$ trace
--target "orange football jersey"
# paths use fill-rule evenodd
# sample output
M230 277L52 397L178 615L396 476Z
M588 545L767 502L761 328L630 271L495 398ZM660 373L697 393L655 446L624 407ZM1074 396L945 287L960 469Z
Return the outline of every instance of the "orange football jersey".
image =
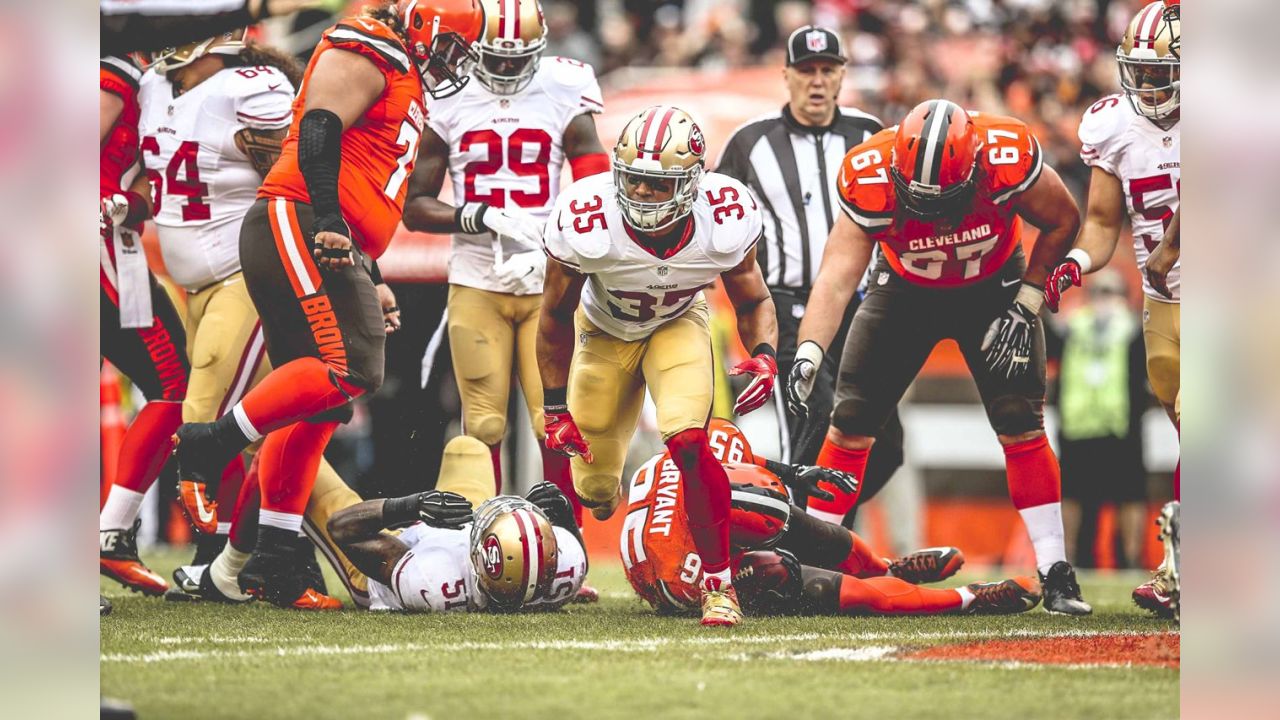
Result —
M697 608L701 599L697 584L701 576L701 561L688 528L679 471L668 452L653 458L638 470L632 480L620 549L627 577L637 594L656 608L675 610ZM771 472L755 464L749 445L735 426L714 418L707 429L712 453L724 464L731 484L763 487L786 497L785 487ZM730 513L732 563L735 568L745 545L759 537L762 524L749 507L757 502L782 501L751 496L746 503L736 502ZM786 520L776 520L779 526Z
M885 129L849 151L842 164L839 185L841 205L850 218L880 245L890 266L907 281L928 286L958 286L974 283L995 273L1009 258L1021 241L1022 221L1013 210L1013 200L1038 180L1042 167L1042 155L1038 141L1024 123L1012 117L970 113L981 143L974 170L977 184L971 208L958 223L942 224L917 218L897 206L890 169L896 129Z
M421 78L398 35L378 20L353 16L326 30L310 61L293 108L293 122L282 146L281 156L259 189L258 198L280 197L303 202L311 201L298 162L298 129L305 110L307 83L320 55L335 48L357 53L369 59L382 71L386 81L384 92L357 122L346 129L342 135L339 186L340 208L360 248L376 260L385 250L400 221L423 127L426 119Z
M109 133L100 145L100 198L123 191L123 177L136 162L139 154L139 131L140 107L138 99L139 82L143 73L130 58L116 56L107 56L100 59L100 89L118 96L123 102L123 109Z

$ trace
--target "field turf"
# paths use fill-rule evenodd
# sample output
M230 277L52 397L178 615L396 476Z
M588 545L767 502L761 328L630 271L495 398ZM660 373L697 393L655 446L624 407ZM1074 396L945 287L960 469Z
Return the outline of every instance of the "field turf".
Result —
M1178 716L1178 638L1173 623L1147 618L1127 600L1141 574L1082 574L1081 582L1096 614L1081 620L1048 615L1040 609L1013 617L873 618L750 618L742 628L714 631L701 628L694 619L658 617L632 595L619 566L600 564L592 568L591 580L602 592L601 603L550 614L502 616L454 614L443 616L379 614L350 610L323 614L288 612L264 605L226 606L142 598L104 579L102 587L116 607L101 623L101 685L104 696L129 701L143 718L259 718L453 720L460 718L835 718L1169 718ZM189 554L151 551L143 557L164 576Z

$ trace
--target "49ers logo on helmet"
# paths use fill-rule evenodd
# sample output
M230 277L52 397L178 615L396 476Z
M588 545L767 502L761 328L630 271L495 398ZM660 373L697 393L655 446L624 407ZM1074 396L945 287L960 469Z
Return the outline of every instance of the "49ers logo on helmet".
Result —
M492 578L498 578L502 575L503 569L503 562L501 544L496 535L490 534L484 539L483 544L482 557L486 574Z
M705 151L705 143L704 138L699 126L695 123L692 127L689 138L689 150L696 155L703 155Z

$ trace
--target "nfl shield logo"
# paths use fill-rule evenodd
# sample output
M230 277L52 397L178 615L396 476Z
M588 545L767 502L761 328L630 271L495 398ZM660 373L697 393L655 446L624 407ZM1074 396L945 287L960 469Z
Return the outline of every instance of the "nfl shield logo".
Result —
M826 33L820 30L814 30L806 33L806 45L809 50L816 53L825 51L828 46Z
M658 276L663 277L667 276L669 272L669 268L666 266L659 266L656 271Z
M1173 141L1171 136L1163 136L1163 146L1167 149L1172 147Z

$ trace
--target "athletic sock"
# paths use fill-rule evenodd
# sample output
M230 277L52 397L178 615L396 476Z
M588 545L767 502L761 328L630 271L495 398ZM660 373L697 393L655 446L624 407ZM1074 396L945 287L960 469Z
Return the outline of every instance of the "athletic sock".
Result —
M966 587L956 588L956 592L961 596L962 600L961 610L967 610L972 602L975 598L974 594Z
M1033 439L1004 446L1009 494L1014 506L1022 517L1035 551L1038 571L1045 574L1054 563L1065 560L1065 540L1061 512L1061 494L1059 465L1045 435Z
M250 554L236 549L229 543L211 564L207 570L215 587L222 593L228 597L235 600L248 601L250 597L240 591L238 583L238 575L248 561Z
M870 449L851 450L834 445L828 438L823 444L817 459L817 465L849 473L861 482L865 472ZM835 495L834 499L829 501L810 496L806 512L820 519L840 525L844 517L856 503L859 494L842 493L830 483L820 482L817 486Z
M323 452L338 423L330 422L299 422L273 432L267 436L258 455L258 471L261 494L261 509L259 513L259 524L289 530L296 534L301 526L301 520L313 487Z
M138 516L140 507L144 497L144 493L118 485L113 485L110 489L107 500L100 513L100 530L129 529Z
M953 589L934 589L914 585L893 577L882 577L863 579L845 575L841 577L839 592L839 609L842 614L936 614L958 610L964 606L963 594Z
M581 528L583 520L583 511L581 503L574 486L571 470L571 458L541 446L543 478L552 483L566 495L572 505L576 524Z
M679 432L665 442L671 457L681 472L681 481L690 533L697 551L701 558L703 574L719 579L723 573L722 586L728 586L729 550L729 519L731 491L726 470L710 451L705 430L694 428Z
M289 362L275 369L246 394L233 410L242 431L253 441L253 434L264 435L322 412L338 407L363 394L363 389L334 374L329 365L315 357L304 357Z
M493 466L494 478L495 495L501 495L503 483L502 474L501 449L501 444L490 446L491 461Z
M145 493L154 482L166 463L173 449L171 438L182 422L182 402L157 400L148 402L139 412L125 434L121 444L115 484L131 490Z

